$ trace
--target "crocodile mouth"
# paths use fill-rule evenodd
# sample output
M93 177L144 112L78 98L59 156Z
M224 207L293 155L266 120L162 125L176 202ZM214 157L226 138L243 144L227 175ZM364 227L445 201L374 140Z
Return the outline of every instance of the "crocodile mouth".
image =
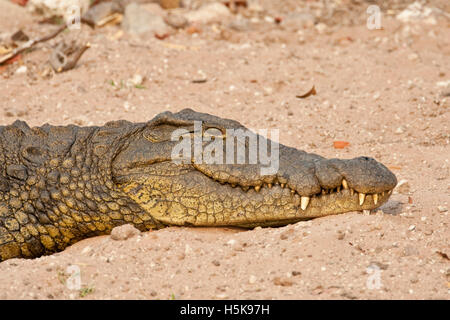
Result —
M384 201L382 200L391 195L393 188L379 193L365 193L359 192L349 186L348 182L343 178L341 185L335 188L327 189L322 188L320 192L309 196L301 195L297 190L293 189L286 183L281 183L277 180L273 183L265 183L261 185L251 186L244 186L236 184L226 183L215 180L222 185L227 185L233 188L239 187L244 193L253 192L258 193L262 190L271 190L276 193L282 193L286 190L289 192L294 204L299 205L302 210L305 211L311 201L315 202L333 198L344 197L350 198L362 208L365 208L367 204L372 205L372 209L377 207Z
M207 226L238 226L242 227L267 226L278 226L318 217L343 213L351 211L361 211L374 209L386 202L392 193L392 189L371 193L360 192L344 178L336 188L321 188L319 192L303 196L299 191L292 188L288 182L277 177L270 179L271 183L263 183L255 185L244 185L228 180L218 180L189 164L176 166L168 162L160 162L148 167L135 168L127 174L115 178L117 184L123 190L147 212L163 224L172 225ZM177 173L173 174L175 167Z

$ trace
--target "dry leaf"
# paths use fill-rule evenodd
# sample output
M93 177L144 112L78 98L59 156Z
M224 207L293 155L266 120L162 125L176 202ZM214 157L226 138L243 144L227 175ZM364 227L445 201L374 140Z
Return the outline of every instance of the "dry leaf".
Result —
M316 92L317 94L314 84L311 89L307 92L304 94L295 96L298 98L306 98L310 96L311 95L316 95Z
M169 37L171 35L168 33L156 33L154 34L157 39L159 40L163 40Z
M12 2L17 4L21 6L26 6L26 5L28 1L29 0L11 0Z
M346 141L334 141L333 144L335 149L342 149L350 145L350 143Z
M202 31L201 29L194 25L189 26L186 30L186 31L188 34L201 33Z

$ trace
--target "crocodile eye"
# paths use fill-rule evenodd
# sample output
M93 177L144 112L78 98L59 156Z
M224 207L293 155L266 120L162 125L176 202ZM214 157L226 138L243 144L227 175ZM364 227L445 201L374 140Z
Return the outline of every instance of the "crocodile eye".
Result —
M170 141L171 140L171 136L173 131L179 129L178 127L170 125L161 125L155 127L149 128L143 132L143 134L144 138L150 141L155 143L158 142Z

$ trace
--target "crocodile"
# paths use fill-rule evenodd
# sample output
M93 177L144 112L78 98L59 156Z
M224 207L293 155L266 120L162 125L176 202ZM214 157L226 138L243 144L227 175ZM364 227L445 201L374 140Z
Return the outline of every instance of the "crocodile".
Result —
M60 126L45 125L31 128L24 122L19 120L8 126L0 126L0 261L12 258L33 258L64 250L68 246L85 238L109 233L116 226L131 224L142 231L170 226L234 226L248 228L259 226L280 226L308 219L347 212L375 209L387 201L397 183L395 175L384 165L369 157L359 157L351 159L329 159L277 143L260 135L255 136L271 146L270 152L278 152L278 169L274 172L262 173L263 162L250 163L248 153L243 162L227 163L200 161L195 157L174 158L173 150L183 139L210 136L201 140L202 154L212 142L238 140L228 135L228 130L248 130L237 121L185 109L177 113L163 112L148 122L134 123L123 120L109 122L102 126L81 127L76 125ZM239 142L246 152L250 152L250 136ZM174 133L181 130L183 134L174 140ZM195 129L196 121L201 123L200 130ZM233 152L237 150L224 148L224 152ZM209 134L214 129L217 136Z

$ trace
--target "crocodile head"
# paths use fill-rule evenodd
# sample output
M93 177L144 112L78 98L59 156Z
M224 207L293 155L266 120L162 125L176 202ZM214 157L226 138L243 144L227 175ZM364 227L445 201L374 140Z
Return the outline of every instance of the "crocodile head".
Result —
M167 225L221 226L231 225L245 227L282 225L305 219L353 211L374 209L386 202L397 182L396 177L382 164L369 157L360 157L352 159L329 159L279 144L273 144L261 136L249 134L243 141L229 135L230 129L248 133L245 128L237 122L186 109L174 114L167 112L160 114L137 131L116 156L112 164L113 181L148 214L161 223ZM267 170L269 162L263 162L260 151L264 145L256 143L257 162L251 161L250 153L255 141L265 141L269 146L267 156L274 160L271 170ZM183 141L195 145L195 138L200 138L198 148L193 147L184 156L183 160L176 157ZM239 159L239 146L244 152L244 157ZM197 126L196 121L201 121L201 128ZM210 161L211 155L218 156ZM231 140L230 148L225 148Z

